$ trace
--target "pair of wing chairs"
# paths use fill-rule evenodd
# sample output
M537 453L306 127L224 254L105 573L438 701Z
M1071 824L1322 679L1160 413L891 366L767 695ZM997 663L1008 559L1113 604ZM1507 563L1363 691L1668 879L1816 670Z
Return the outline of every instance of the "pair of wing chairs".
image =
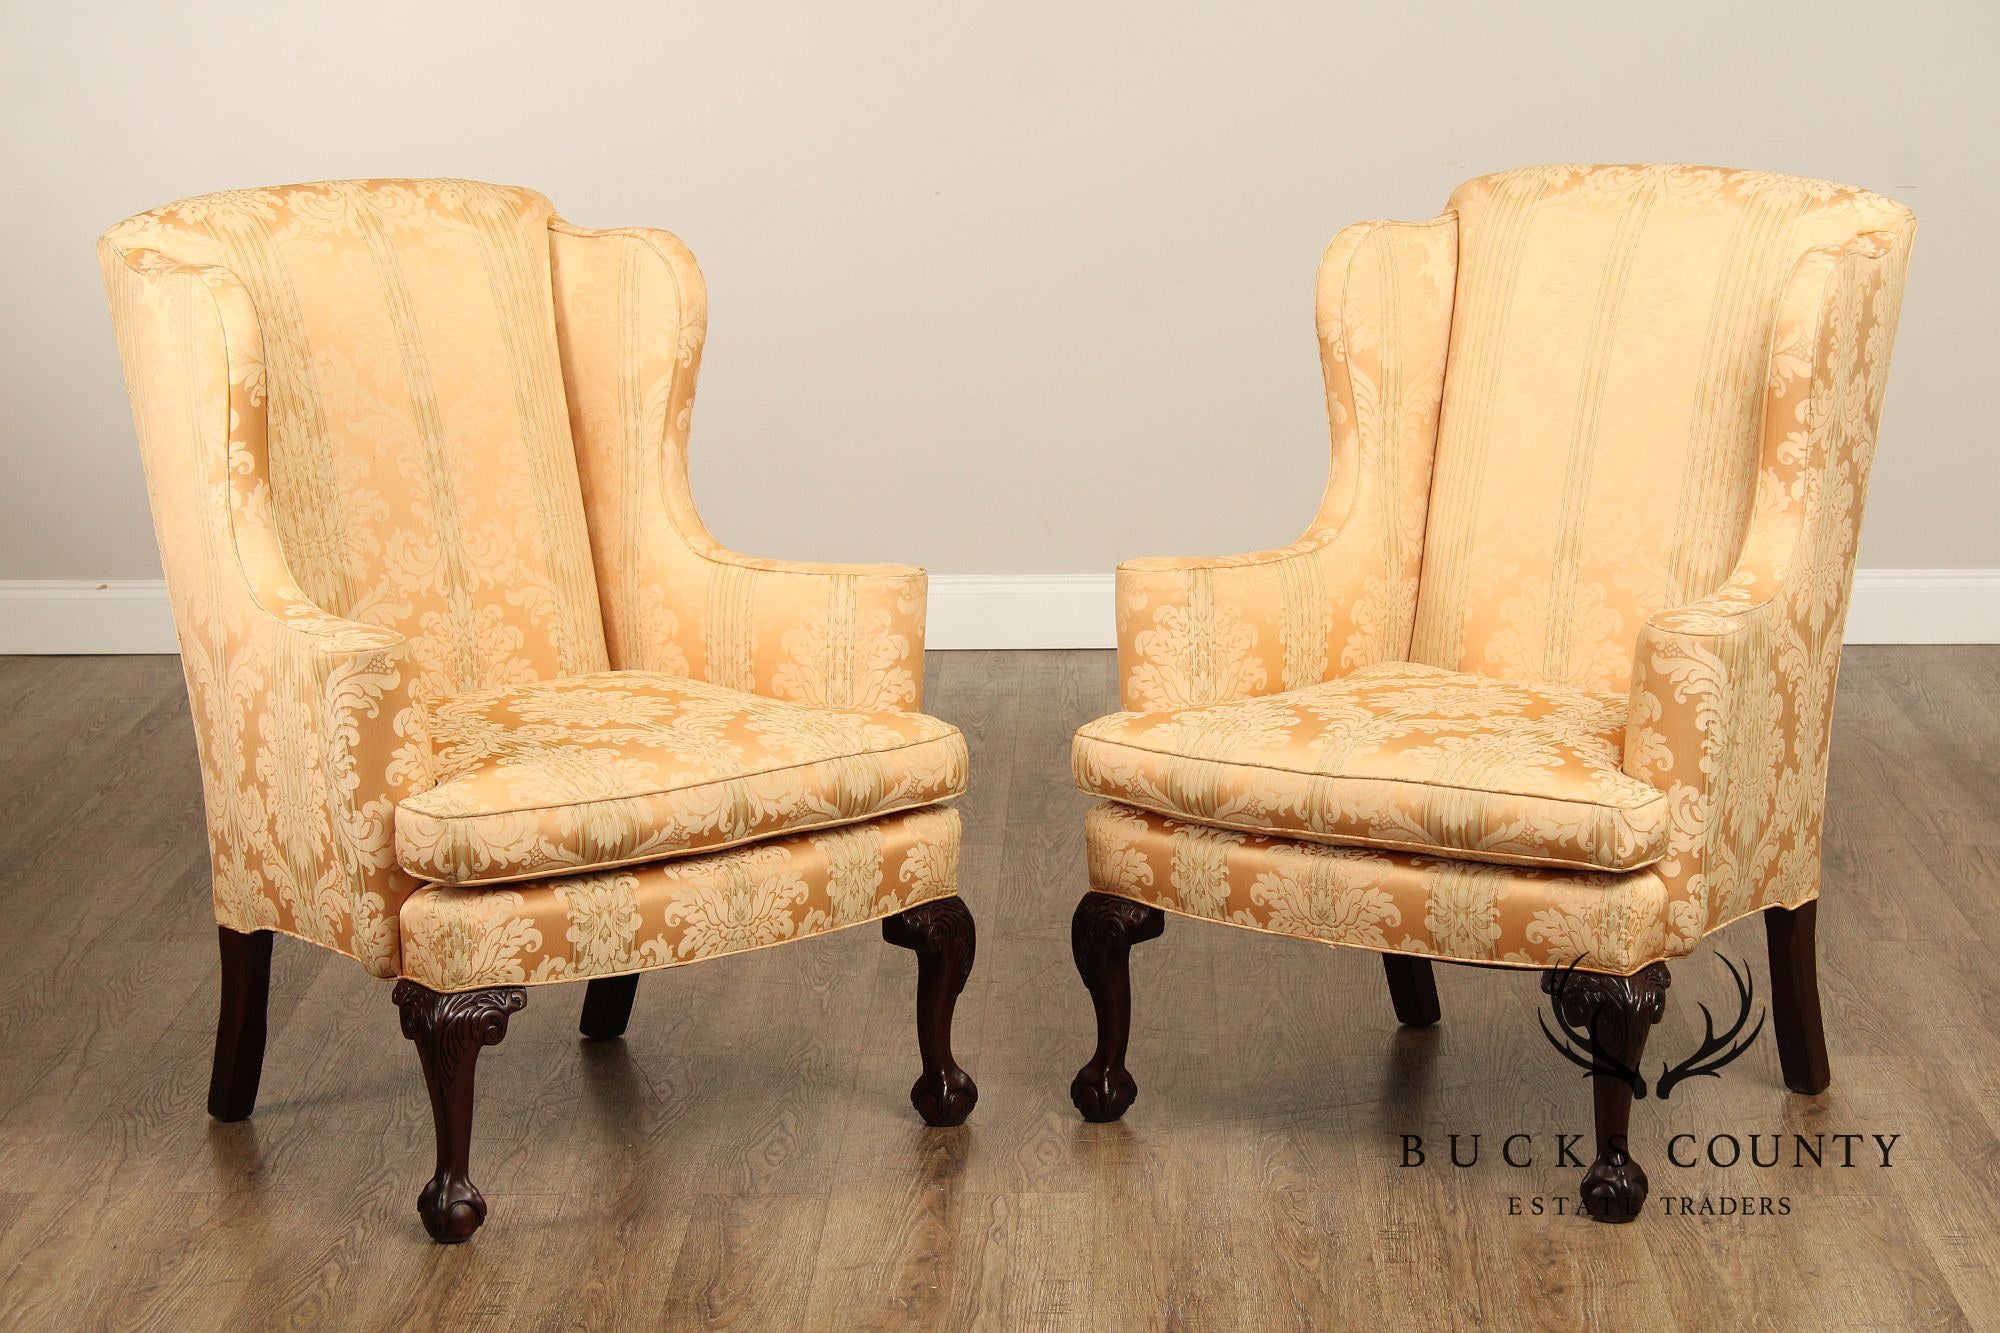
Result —
M685 447L705 325L704 283L688 250L664 231L578 229L530 190L435 180L339 182L201 196L120 223L99 245L176 621L201 762L223 982L208 1110L226 1122L252 1113L262 1062L271 941L284 933L350 956L392 990L432 1099L437 1159L418 1211L433 1238L464 1241L487 1215L468 1170L475 1063L536 986L583 981L582 1034L621 1035L642 973L880 922L885 940L917 954L918 1112L932 1126L963 1123L978 1094L949 1046L953 1007L974 963L974 923L957 886L965 739L919 707L927 579L920 569L752 560L716 543L691 504ZM1139 559L1117 571L1122 710L1081 729L1074 776L1100 803L1087 815L1088 890L1073 916L1073 956L1096 1007L1098 1046L1071 1088L1085 1118L1115 1120L1131 1105L1129 950L1178 915L1382 953L1396 1016L1434 1023L1433 960L1540 971L1560 1021L1589 1051L1597 1146L1580 1194L1591 1217L1630 1219L1647 1192L1625 1137L1647 1029L1662 1016L1670 960L1739 916L1765 913L1784 1080L1806 1094L1828 1084L1814 969L1823 795L1842 624L1913 218L1876 194L1790 177L1679 166L1551 167L1475 179L1433 221L1343 230L1320 264L1317 315L1333 442L1332 476L1311 531L1291 547L1222 559Z

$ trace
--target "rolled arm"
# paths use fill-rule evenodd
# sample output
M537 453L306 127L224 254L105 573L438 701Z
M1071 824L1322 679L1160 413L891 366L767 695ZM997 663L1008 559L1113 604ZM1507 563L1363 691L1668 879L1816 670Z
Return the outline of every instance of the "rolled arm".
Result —
M1809 251L1794 270L1780 305L1765 393L1763 459L1751 522L1737 567L1721 588L1688 605L1655 615L1641 630L1636 649L1623 769L1669 793L1675 833L1660 871L1676 890L1671 927L1690 940L1738 916L1770 904L1794 905L1815 895L1833 697L1865 495L1914 223Z
M691 253L670 233L647 229L585 230L557 220L551 231L558 336L613 667L685 675L773 697L841 707L908 710L920 705L927 587L925 571L907 566L818 564L757 559L728 550L709 534L695 509L687 473L688 434L707 321L705 285Z
M218 922L235 930L283 930L354 956L379 976L395 976L400 962L397 913L415 884L396 864L393 842L394 805L431 782L429 747L406 640L392 631L327 614L298 589L287 568L270 508L261 337L249 298L234 276L222 269L173 263L147 251L126 251L106 242L100 253L135 416L194 720L201 763Z
M838 707L904 710L920 707L926 621L928 574L922 569L894 564L852 565L774 561L747 557L715 544L704 530L681 531L688 548L703 562L699 601L690 588L677 600L682 618L701 626L700 676L713 682L773 697Z
M1223 558L1137 560L1121 565L1116 578L1122 704L1128 711L1186 707L1304 687L1407 652L1413 623L1423 527L1449 334L1456 264L1457 218L1449 213L1423 223L1374 222L1348 228L1334 238L1320 264L1317 293L1317 324L1332 441L1330 476L1314 523L1300 541L1283 548Z
M1325 678L1327 643L1333 632L1324 559L1330 535L1311 536L1287 548L1220 558L1149 558L1122 563L1116 571L1116 614L1122 707L1134 711L1156 711L1258 696Z

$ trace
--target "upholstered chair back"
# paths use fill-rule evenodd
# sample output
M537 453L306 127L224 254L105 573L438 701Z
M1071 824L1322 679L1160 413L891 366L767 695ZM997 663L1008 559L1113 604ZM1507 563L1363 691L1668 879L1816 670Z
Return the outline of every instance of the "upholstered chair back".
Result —
M1773 347L1781 306L1796 272L1818 251L1835 252L1865 233L1901 233L1915 224L1907 209L1879 195L1797 178L1690 166L1551 166L1480 177L1457 189L1458 259L1446 371L1410 657L1419 662L1508 678L1623 691L1647 617L1714 592L1736 567L1765 464L1765 414L1799 410L1768 395L1787 359L1810 358L1812 346Z
M337 616L384 627L407 637L421 692L432 695L605 669L606 651L551 307L550 203L533 191L452 180L334 182L222 193L176 203L126 221L106 236L108 271L177 265L199 271L218 303L246 302L251 318L225 319L234 374L265 400L264 459L231 459L240 489L267 473L269 493L245 501L268 506L291 575L311 602Z

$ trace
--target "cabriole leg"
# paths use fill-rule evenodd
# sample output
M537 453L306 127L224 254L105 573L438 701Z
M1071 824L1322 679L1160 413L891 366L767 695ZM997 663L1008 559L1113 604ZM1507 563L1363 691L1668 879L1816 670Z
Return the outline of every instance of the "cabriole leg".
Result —
M1164 928L1164 911L1140 902L1092 891L1085 894L1075 910L1072 923L1072 959L1092 997L1097 1023L1097 1046L1089 1062L1079 1071L1071 1085L1072 1102L1088 1122L1117 1121L1137 1098L1137 1083L1125 1066L1130 1029L1129 953L1132 945L1160 937Z
M1597 1061L1637 1076L1649 1030L1662 1016L1670 978L1664 963L1652 963L1631 977L1566 971L1546 972L1542 983L1562 1020L1575 1032L1594 1035L1596 1050L1591 1053ZM1633 1083L1609 1071L1590 1074L1594 1112L1596 1157L1583 1178L1580 1193L1583 1210L1597 1221L1627 1223L1638 1216L1650 1191L1646 1174L1629 1153L1629 1115L1635 1095Z
M955 1062L951 1049L951 1030L957 997L967 982L974 960L977 936L972 915L963 900L957 896L924 902L881 921L884 941L918 954L917 1016L922 1072L910 1091L911 1102L927 1124L940 1127L962 1125L976 1103L979 1092L971 1077Z
M438 993L408 979L397 982L393 997L400 1010L402 1033L416 1044L430 1098L436 1137L436 1169L419 1197L418 1210L428 1233L440 1243L459 1243L469 1238L485 1220L487 1207L482 1195L469 1179L469 1154L476 1061L481 1048L498 1044L504 1037L510 1016L525 1006L525 988L514 986L459 993Z

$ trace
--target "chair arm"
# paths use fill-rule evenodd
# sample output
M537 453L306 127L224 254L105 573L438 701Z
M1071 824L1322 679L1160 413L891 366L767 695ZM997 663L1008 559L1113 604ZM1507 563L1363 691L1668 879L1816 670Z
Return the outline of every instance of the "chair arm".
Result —
M1794 270L1779 308L1766 385L1762 466L1751 521L1736 569L1715 593L1650 618L1637 638L1623 770L1669 793L1674 832L1661 874L1690 890L1674 908L1676 929L1696 935L1770 902L1792 905L1816 894L1832 704L1866 487L1914 222L1893 233L1871 233L1809 251Z
M403 900L421 886L396 863L394 814L399 802L434 785L430 744L408 640L392 631L331 616L275 588L261 597L265 610L217 653L183 635L183 664L194 696L197 674L227 672L235 680L209 682L204 696L230 690L224 717L203 718L216 731L257 736L255 751L241 767L205 760L207 791L225 807L231 835L263 851L262 864L230 894L260 921L350 953L380 976L395 976L400 962L398 918ZM224 904L224 867L218 866L218 909Z
M689 551L699 559L703 592L678 595L683 617L703 625L702 677L771 697L836 707L904 710L921 706L928 577L923 569L903 565L810 563L753 558L722 547L700 528L680 533Z
M218 922L237 930L280 929L352 955L378 975L394 976L400 963L397 912L416 884L395 863L393 828L396 803L432 782L429 745L406 639L393 631L328 614L300 590L287 567L271 507L261 334L247 293L232 273L105 244L100 252L134 411L200 751Z
M1289 688L1295 683L1287 675L1287 661L1316 657L1323 664L1328 633L1323 559L1333 535L1325 532L1284 548L1213 558L1149 558L1124 562L1116 570L1116 614L1121 706L1128 711L1158 711L1252 697Z

